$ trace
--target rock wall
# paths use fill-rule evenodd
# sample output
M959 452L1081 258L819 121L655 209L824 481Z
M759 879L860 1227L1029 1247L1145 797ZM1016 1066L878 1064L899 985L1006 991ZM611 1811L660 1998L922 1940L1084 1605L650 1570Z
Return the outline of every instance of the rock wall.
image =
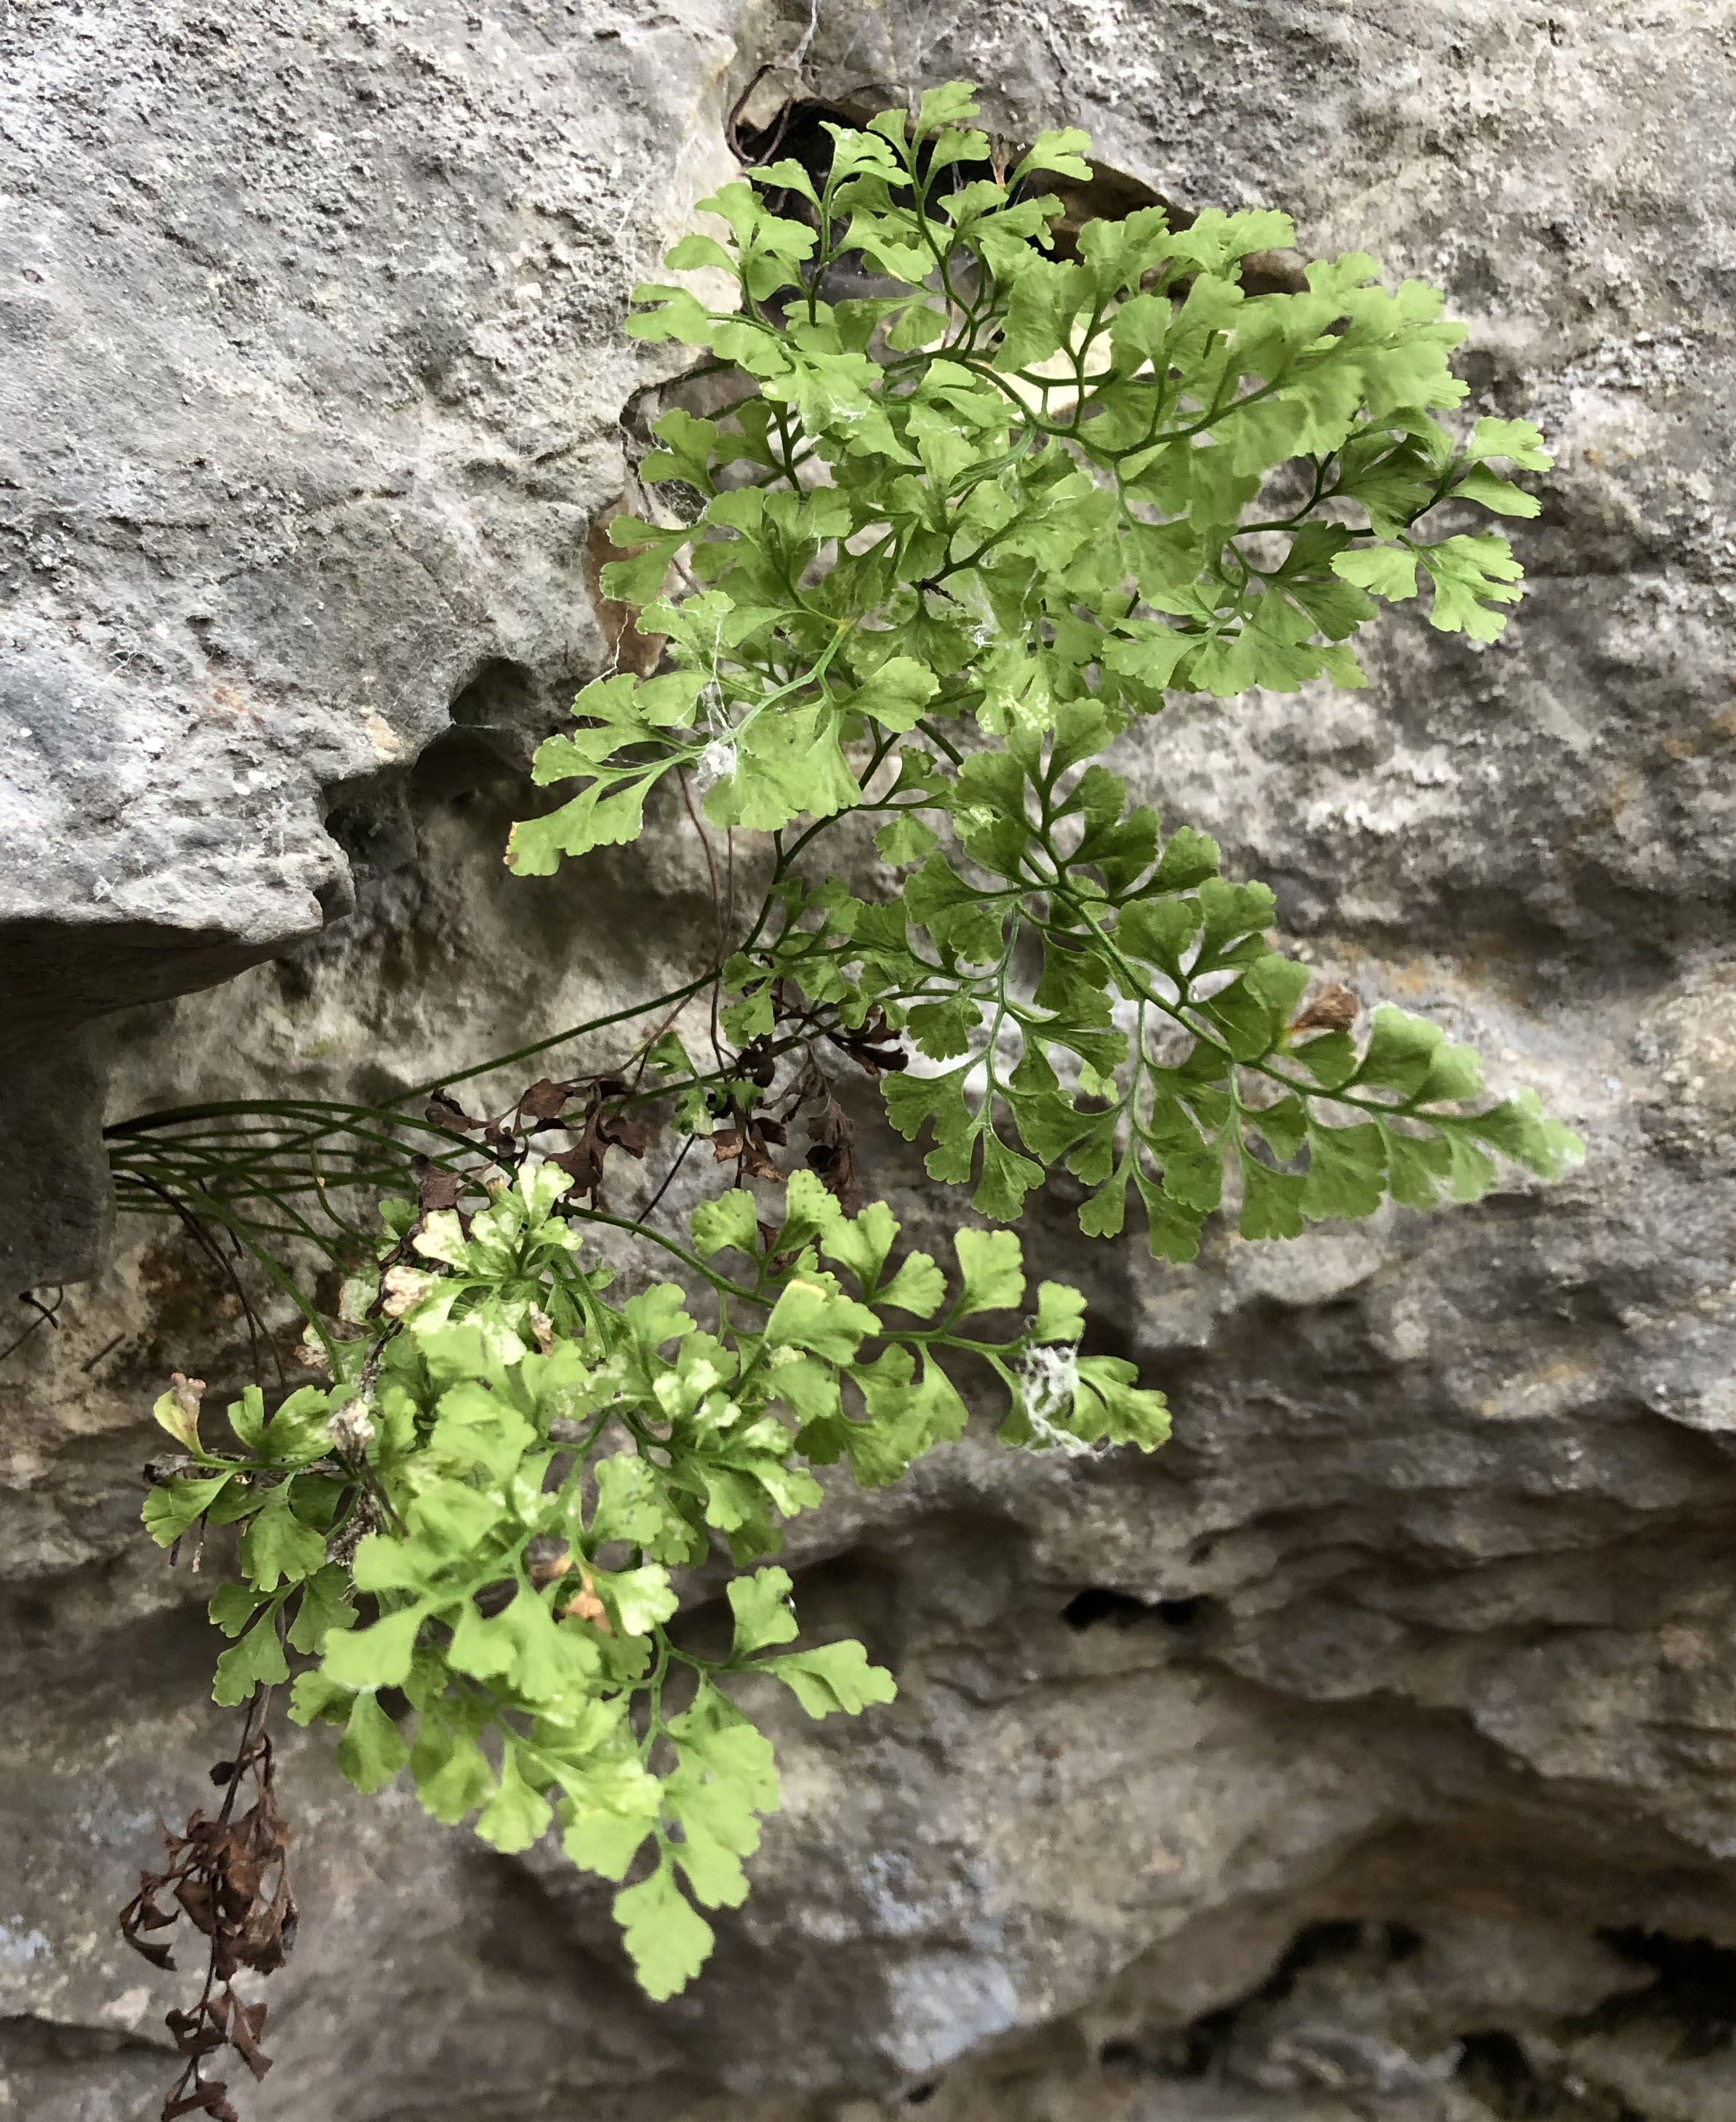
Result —
M25 0L0 19L0 161L6 170L0 447L0 741L5 762L0 949L10 1039L30 1050L101 1013L208 986L315 934L353 905L347 848L386 860L405 853L402 784L411 762L452 727L510 737L547 722L600 657L583 568L586 525L622 488L618 418L641 366L617 329L625 289L655 259L671 215L724 174L717 104L752 8L646 10L143 4ZM46 1231L14 1214L3 1287L63 1278L85 1264L100 1229ZM13 1132L69 1125L63 1103L46 1096Z
M1482 402L1542 419L1561 460L1523 542L1532 590L1506 639L1481 653L1401 616L1381 634L1369 692L1180 703L1126 743L1140 785L1276 886L1291 937L1359 992L1426 1009L1583 1129L1592 1153L1572 1183L1264 1247L1221 1235L1191 1273L1078 1240L1061 1186L1033 1204L1023 1234L1174 1400L1177 1441L1153 1461L1032 1462L968 1440L888 1498L839 1495L792 1543L803 1615L859 1633L899 1671L901 1703L848 1730L785 1726L788 1802L703 1982L660 2009L626 1986L601 1896L540 1856L509 1861L427 1821L405 1795L358 1800L316 1741L288 1749L306 1927L274 2000L278 2068L250 2105L261 2122L522 2122L531 2116L859 2122L920 2106L943 2122L1473 2122L1515 2115L1698 2122L1736 2115L1736 1663L1726 1539L1736 1425L1736 987L1727 960L1736 671L1729 521L1736 73L1726 9L1395 0L819 2L805 63L814 90L853 105L957 74L983 81L999 128L1083 122L1107 162L1182 207L1282 206L1311 252L1362 247L1448 288ZM276 1089L377 1096L555 1030L705 946L701 871L678 820L579 876L513 882L498 864L526 742L604 652L584 581L586 528L621 487L620 409L653 369L615 334L624 297L693 194L726 171L722 119L754 69L807 35L810 11L737 4L189 6L15 0L0 22L0 295L10 357L0 381L3 956L12 1283L97 1266L96 1050L110 1055L114 1113ZM238 1372L246 1335L224 1284L170 1225L136 1226L1 1368L0 2107L48 2122L129 2122L156 2113L172 1985L123 1954L108 1914L222 1746L198 1579L168 1570L133 1531L148 1400L171 1367ZM952 1213L882 1137L868 1175L934 1230Z

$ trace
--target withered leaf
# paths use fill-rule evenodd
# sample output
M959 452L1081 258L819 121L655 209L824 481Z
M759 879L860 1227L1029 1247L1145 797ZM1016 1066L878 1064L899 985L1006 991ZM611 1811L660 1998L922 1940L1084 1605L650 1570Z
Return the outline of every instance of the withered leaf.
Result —
M214 1934L217 1920L216 1896L213 1882L206 1879L194 1877L181 1880L175 1887L175 1897L199 1929L208 1935Z
M416 1165L418 1177L419 1204L423 1215L456 1208L463 1184L459 1175L417 1159Z
M817 1143L807 1153L807 1163L848 1213L854 1214L860 1205L860 1194L853 1152L847 1147Z
M601 1159L597 1145L587 1138L570 1148L553 1156L547 1161L569 1175L579 1193L593 1193L601 1176Z
M263 2001L246 2005L227 1992L223 2002L231 2007L226 2036L245 2061L255 2080L262 2080L271 2067L271 2059L264 2054L257 2044L263 2029L268 2008Z
M561 1113L572 1094L574 1086L569 1083L558 1083L545 1076L530 1086L521 1096L516 1109L522 1119L541 1124L553 1120Z
M852 1031L832 1030L826 1034L829 1040L845 1051L873 1079L883 1073L901 1072L909 1067L909 1055L886 1022L882 1011L876 1009L860 1028Z
M247 1739L237 1757L213 1765L212 1779L227 1788L223 1804L214 1819L195 1811L183 1834L165 1833L170 1864L162 1873L140 1873L140 1891L119 1914L119 1927L126 1941L156 1966L173 1968L166 1947L140 1937L140 1932L171 1926L183 1915L210 1940L205 1991L192 2010L171 2009L165 2019L185 2067L161 2108L162 2122L183 2115L205 2114L218 2122L239 2122L224 2082L202 2078L203 2061L227 2045L234 2049L257 2081L271 2068L260 2045L267 2012L263 2002L245 2003L233 1993L232 1978L243 1967L267 1974L283 1964L293 1941L297 1912L286 1867L290 1832L275 1800L273 1750L264 1733L253 1732L250 1708ZM255 1802L237 1816L232 1811L243 1779L252 1775ZM166 1911L155 1897L167 1891L176 1906Z
M817 1067L805 1069L792 1092L804 1103L803 1125L812 1143L806 1161L848 1213L854 1213L861 1204L854 1154L855 1128L835 1098L829 1081Z
M611 563L632 557L644 548L615 548L608 536L608 525L627 505L620 500L601 511L592 521L586 540L583 563L585 580L599 625L611 649L614 670L648 677L656 669L664 647L664 637L639 633L634 606L602 596L600 585L601 568Z
M642 1159L649 1140L648 1129L640 1122L615 1115L599 1122L598 1133L606 1143L620 1148L636 1159Z
M227 2087L223 2081L209 2081L194 2085L188 2092L179 2097L171 2095L162 2110L163 2122L176 2122L176 2118L200 2112L209 2115L215 2122L240 2122L237 2112L226 2097Z
M165 2022L175 2040L177 2053L187 2056L204 2056L225 2045L227 2036L220 2018L212 2024L202 2013L171 2009L165 2016ZM205 2012L213 2012L216 2000L212 2000L204 2008Z
M1291 1025L1292 1034L1309 1031L1345 1031L1352 1028L1361 1007L1359 998L1344 984L1334 983L1322 990Z

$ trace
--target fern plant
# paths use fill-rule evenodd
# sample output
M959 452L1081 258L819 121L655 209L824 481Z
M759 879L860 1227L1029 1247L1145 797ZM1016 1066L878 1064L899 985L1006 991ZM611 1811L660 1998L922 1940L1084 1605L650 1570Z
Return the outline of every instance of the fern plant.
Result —
M684 238L668 262L729 297L643 287L628 332L695 348L735 394L716 418L668 412L641 475L663 505L615 522L604 587L662 647L657 671L599 679L535 766L568 800L514 828L507 860L527 876L638 837L651 792L676 776L714 830L770 836L770 888L713 969L625 1016L657 1021L616 1073L532 1084L507 1114L475 1117L444 1087L423 1114L275 1104L133 1124L115 1141L124 1199L227 1224L297 1298L325 1384L232 1405L221 1444L201 1436L197 1382L179 1380L157 1410L180 1446L145 1507L159 1543L239 1526L238 1574L217 1593L218 1701L239 1704L292 1679L291 1716L336 1724L344 1773L374 1792L407 1769L428 1811L512 1852L556 1828L573 1863L620 1884L614 1906L643 1986L665 1998L698 1971L779 1793L770 1747L732 1690L742 1676L770 1676L816 1718L889 1701L894 1684L851 1642L799 1648L779 1528L821 1500L816 1465L883 1484L989 1408L1011 1447L1074 1454L1163 1442L1167 1410L1125 1361L1082 1353L1083 1301L1055 1283L1029 1291L1016 1234L961 1229L947 1263L904 1249L887 1206L858 1204L849 1132L828 1068L865 1069L934 1178L1004 1225L1054 1171L1079 1181L1081 1229L1186 1263L1228 1199L1247 1240L1294 1237L1310 1222L1481 1196L1505 1159L1551 1178L1579 1152L1530 1093L1485 1099L1476 1059L1424 1020L1331 991L1305 1004L1309 972L1271 946L1272 893L1223 874L1214 841L1137 803L1102 755L1170 694L1362 683L1353 643L1384 601L1429 593L1431 624L1491 641L1521 592L1507 539L1463 524L1537 507L1500 470L1550 462L1524 422L1448 423L1465 399L1439 295L1355 255L1309 266L1305 292L1249 294L1242 261L1293 241L1282 214L1208 212L1180 231L1155 207L1081 229L1074 257L1054 255L1048 179L1088 177L1083 133L1049 133L1009 169L957 83L834 138L828 173L780 161L701 203L728 233ZM277 1240L311 1235L314 1200L405 1176L335 1320L296 1290ZM657 1140L704 1145L732 1183L674 1233L606 1206L606 1166ZM732 1559L730 1644L704 1655L678 1624L676 1570L705 1561L720 1538ZM662 1249L671 1278L620 1302L583 1245L630 1229ZM825 872L823 834L861 815L895 888L866 896ZM676 1012L711 989L710 1040L682 1043ZM808 1158L788 1175L774 1152L805 1124ZM881 292L834 300L841 264Z

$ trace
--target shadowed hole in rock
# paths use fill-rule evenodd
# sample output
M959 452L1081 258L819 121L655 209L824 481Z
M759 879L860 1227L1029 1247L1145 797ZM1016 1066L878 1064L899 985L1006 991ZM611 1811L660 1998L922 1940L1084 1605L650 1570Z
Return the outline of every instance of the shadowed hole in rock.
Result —
M1292 1994L1299 1975L1311 1968L1355 1954L1364 1944L1364 1925L1358 1920L1326 1919L1307 1925L1300 1931L1256 1993L1258 2001L1269 2003L1280 2001Z
M1513 2034L1501 2030L1490 2030L1464 2035L1455 2074L1462 2083L1502 2115L1519 2115L1540 2111L1531 2104L1543 2089L1521 2044Z
M1658 1980L1645 1988L1611 1998L1574 2024L1574 2031L1607 2034L1640 2022L1669 2027L1677 2033L1676 2054L1687 2061L1728 2049L1736 2031L1736 1951L1703 1937L1683 1938L1636 1928L1601 1930L1600 1939L1625 1959L1656 1970Z
M411 773L409 791L412 807L420 812L443 805L462 807L483 788L494 783L520 779L519 771L487 737L468 727L456 727L442 732L423 750Z
M14 1599L10 1604L9 1616L12 1626L21 1633L45 1639L53 1634L57 1624L57 1616L54 1601L45 1595L26 1593Z
M1083 1632L1107 1623L1125 1629L1153 1619L1167 1627L1180 1629L1191 1626L1207 1610L1208 1601L1198 1596L1147 1601L1106 1587L1089 1587L1076 1595L1062 1610L1061 1620L1074 1632Z
M469 1852L475 1890L481 1901L472 1930L477 1958L484 1965L536 1984L564 1983L579 1993L615 1999L616 2008L630 2009L631 1987L621 1968L602 1953L587 1933L583 1915L584 1889L579 1876L539 1877L522 1864L478 1845Z
M408 867L415 858L418 843L405 786L376 777L358 788L344 792L326 813L325 830L343 851L358 881L388 875Z
M512 660L496 657L484 661L454 696L448 711L452 725L425 746L412 768L409 786L409 806L418 815L440 806L462 807L479 791L492 783L523 778L522 734L530 731L536 692L529 670Z
M1101 1587L1092 1587L1080 1592L1063 1609L1061 1618L1068 1627L1079 1633L1111 1622L1124 1628L1146 1619L1150 1610L1146 1603L1135 1597Z
M1205 2077L1229 2041L1240 2007L1233 2005L1204 2016L1185 2027L1167 2030L1138 2039L1121 2037L1104 2043L1097 2054L1098 2069L1107 2078L1124 2082L1144 2078L1198 2080Z
M305 1003L311 999L316 990L316 981L314 971L300 951L292 951L273 962L270 969L283 1002L291 1005Z
M887 1561L865 1549L854 1549L793 1571L793 1603L801 1626L800 1648L853 1637L862 1642L872 1662L896 1668L904 1638L900 1574ZM735 1619L726 1598L718 1595L684 1610L670 1625L670 1634L678 1649L690 1657L718 1661L728 1657Z
M800 1620L803 1647L854 1637L863 1642L871 1660L896 1670L901 1662L905 1635L899 1572L883 1559L868 1550L854 1549L795 1572L794 1606Z
M732 147L750 167L785 158L798 162L811 178L823 182L831 164L833 142L825 128L828 123L846 126L854 123L842 107L817 99L797 99L774 110L763 123L756 124L741 110L751 111L751 87L732 126Z
M523 726L533 698L531 673L522 665L504 658L491 658L484 663L453 699L449 713L453 724L461 729Z
M1308 1925L1299 1932L1262 1983L1242 1998L1201 2016L1188 2025L1109 2039L1097 2051L1097 2068L1107 2078L1125 2080L1143 2078L1197 2080L1209 2076L1235 2044L1248 2013L1260 2007L1281 2003L1293 1994L1301 1977L1312 1969L1372 1952L1396 1963L1411 1958L1425 1943L1421 1935L1403 1923L1377 1925L1347 1919L1328 1919Z
M1504 2029L1472 2031L1460 2037L1460 2053L1454 2073L1456 2081L1488 2112L1504 2122L1646 2122L1648 2119L1607 2088L1591 2086L1570 2073L1537 2068L1519 2038Z

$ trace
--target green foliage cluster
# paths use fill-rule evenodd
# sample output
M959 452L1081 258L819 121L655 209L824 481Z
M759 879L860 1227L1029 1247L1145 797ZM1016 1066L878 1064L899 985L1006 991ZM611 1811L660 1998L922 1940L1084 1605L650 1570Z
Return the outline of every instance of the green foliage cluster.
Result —
M310 1315L332 1366L330 1386L231 1409L234 1447L208 1447L185 1386L159 1405L189 1456L152 1494L147 1523L166 1545L209 1523L240 1525L240 1577L217 1594L219 1702L293 1679L292 1715L339 1724L344 1771L364 1791L408 1770L428 1811L517 1850L557 1825L573 1862L621 1884L615 1906L644 1987L671 1995L710 1948L704 1909L735 1905L778 1781L742 1683L780 1682L813 1717L890 1700L893 1683L849 1642L800 1648L777 1549L782 1521L820 1501L816 1464L878 1485L964 1430L971 1373L1012 1446L1079 1453L1163 1441L1165 1407L1123 1362L1082 1353L1083 1300L1047 1282L1028 1300L1013 1233L961 1230L949 1268L899 1246L890 1210L853 1204L840 1132L767 1212L744 1181L782 1178L770 1154L802 1100L829 1100L821 1058L841 1050L881 1077L890 1119L985 1219L1008 1222L1051 1171L1081 1182L1085 1232L1117 1236L1133 1204L1154 1254L1186 1262L1229 1191L1247 1239L1486 1192L1503 1158L1552 1177L1579 1147L1528 1093L1486 1101L1475 1057L1400 1010L1303 1006L1308 970L1271 946L1272 893L1224 876L1214 842L1135 803L1100 755L1168 694L1362 683L1352 642L1378 608L1430 586L1432 624L1491 640L1520 591L1505 538L1457 527L1470 508L1523 517L1537 504L1495 468L1547 465L1527 424L1480 418L1462 440L1439 418L1463 400L1437 294L1414 283L1387 292L1366 256L1310 265L1304 292L1247 294L1242 261L1292 241L1282 215L1208 213L1179 231L1155 208L1081 229L1074 257L1055 256L1046 176L1088 177L1083 133L1050 133L1005 174L957 84L835 138L824 180L783 161L704 203L729 232L684 239L670 264L727 276L727 301L675 286L641 288L629 332L700 349L734 395L715 418L668 412L642 474L668 520L621 519L603 587L667 646L660 671L591 685L536 767L570 800L515 828L508 859L523 875L637 836L656 785L686 775L713 827L772 836L771 887L722 965L711 1067L663 1026L627 1074L592 1086L583 1142L559 1166L515 1136L429 1113L445 1193L395 1200L341 1326ZM645 1227L683 1277L615 1303L582 1236L616 1225L598 1196L604 1156L650 1110L737 1163L736 1186L692 1213L685 1241ZM683 1629L673 1571L704 1564L719 1538L732 1558L728 1649ZM817 867L817 836L859 811L897 888L865 898ZM832 300L840 264L870 273L882 292ZM382 1157L386 1115L347 1123Z
M1308 268L1308 292L1246 295L1241 261L1294 241L1282 213L1208 212L1179 232L1157 207L1083 228L1074 261L1044 255L1058 200L1032 192L1045 174L1088 178L1083 133L1046 133L1005 180L948 181L992 152L966 91L931 91L915 124L891 112L859 132L840 129L822 189L793 161L758 171L701 204L728 222L729 241L690 236L668 255L672 266L727 271L737 301L718 311L684 287L643 287L630 334L700 348L753 387L721 421L668 414L643 479L690 488L704 507L674 527L623 516L610 534L634 553L608 572L606 591L642 609L641 630L666 637L676 670L646 682L606 678L580 696L583 731L545 746L537 777L587 784L562 810L517 827L510 860L520 874L548 873L563 856L636 837L650 788L677 767L714 778L704 813L715 825L771 831L862 801L852 742L965 717L992 737L1050 726L1058 705L1089 696L1104 708L1104 741L1130 715L1161 708L1167 691L1294 690L1313 677L1363 682L1350 641L1384 600L1414 597L1420 569L1432 585L1431 623L1492 640L1518 596L1518 566L1499 535L1418 535L1419 520L1443 502L1528 516L1538 504L1490 467L1548 463L1528 423L1481 418L1462 444L1433 416L1466 397L1448 362L1464 327L1441 320L1439 294L1417 282L1387 293L1374 260L1359 253ZM824 301L827 272L846 255L863 259L896 292ZM669 563L685 553L692 591L662 596ZM807 216L773 210L778 192Z
M1306 969L1270 949L1271 893L1220 877L1216 845L1188 827L1169 834L1095 756L1167 694L1363 682L1350 641L1377 607L1433 583L1432 624L1490 640L1500 630L1520 573L1504 537L1418 529L1443 502L1529 516L1538 504L1490 467L1549 462L1528 423L1480 418L1462 445L1434 417L1466 396L1447 359L1463 334L1420 283L1387 294L1361 254L1308 267L1307 292L1246 295L1241 261L1294 240L1284 215L1209 212L1179 232L1157 207L1083 227L1073 261L1044 255L1058 202L1035 191L1044 174L1088 177L1083 133L1046 133L1004 181L956 175L991 157L967 91L955 84L836 139L825 185L783 161L705 202L732 232L677 244L671 264L728 271L736 301L714 311L683 287L643 287L630 332L696 346L755 386L720 421L669 413L642 476L704 501L673 527L624 517L611 535L635 551L604 579L669 646L667 675L604 678L575 703L584 728L542 747L537 778L583 785L559 810L515 828L509 860L523 874L638 833L649 789L676 769L705 778L710 822L773 833L853 809L884 814L878 852L912 872L897 896L867 905L836 883L780 878L771 914L728 969L733 1035L769 1038L786 989L860 1027L872 1012L942 1068L888 1083L890 1117L910 1138L931 1130L930 1176L975 1185L977 1210L1005 1220L1056 1163L1090 1187L1082 1227L1114 1236L1136 1190L1154 1252L1191 1260L1229 1163L1239 1172L1244 1236L1294 1236L1307 1220L1479 1196L1495 1178L1492 1150L1554 1176L1575 1144L1523 1095L1480 1115L1458 1110L1481 1088L1476 1060L1422 1021L1383 1010L1364 1052L1340 1030L1291 1044ZM844 255L867 259L891 292L824 301L826 273ZM688 593L661 595L670 564L685 554ZM1022 995L1019 965L1035 946L1041 976Z
M849 1217L811 1172L792 1175L782 1226L762 1232L751 1194L737 1190L694 1212L686 1264L715 1295L715 1330L701 1329L674 1283L609 1304L610 1270L580 1266L580 1236L558 1211L571 1180L550 1163L523 1166L473 1218L390 1201L386 1218L426 1267L393 1269L389 1297L404 1330L381 1343L339 1341L333 1387L296 1391L268 1419L256 1389L228 1410L240 1453L208 1451L170 1394L159 1413L190 1451L187 1468L150 1497L147 1526L166 1546L204 1522L240 1525L240 1577L215 1595L211 1617L234 1643L218 1661L215 1698L231 1704L291 1678L288 1649L319 1656L293 1682L291 1717L340 1724L339 1764L361 1790L380 1790L407 1765L427 1811L516 1852L558 1821L573 1862L619 1881L648 1844L654 1862L615 1904L643 1984L667 1997L698 1970L713 1934L681 1890L705 1908L739 1905L760 1816L779 1802L770 1744L717 1683L725 1676L770 1675L816 1718L891 1699L892 1681L853 1641L767 1655L797 1634L786 1572L761 1567L729 1582L734 1635L727 1656L704 1657L669 1634L678 1602L670 1569L704 1563L717 1533L742 1573L777 1549L782 1521L821 1500L811 1465L845 1460L864 1485L891 1482L929 1447L962 1435L967 1414L942 1353L983 1365L1007 1400L1003 1437L1078 1451L1113 1442L1154 1447L1167 1433L1162 1396L1138 1390L1125 1362L1077 1354L1084 1306L1076 1291L1045 1283L1024 1325L985 1339L993 1315L1018 1314L1027 1295L1019 1242L1012 1232L958 1232L953 1280L921 1251L888 1269L900 1227L880 1203ZM380 1704L381 1690L400 1690L415 1717L412 1740Z

